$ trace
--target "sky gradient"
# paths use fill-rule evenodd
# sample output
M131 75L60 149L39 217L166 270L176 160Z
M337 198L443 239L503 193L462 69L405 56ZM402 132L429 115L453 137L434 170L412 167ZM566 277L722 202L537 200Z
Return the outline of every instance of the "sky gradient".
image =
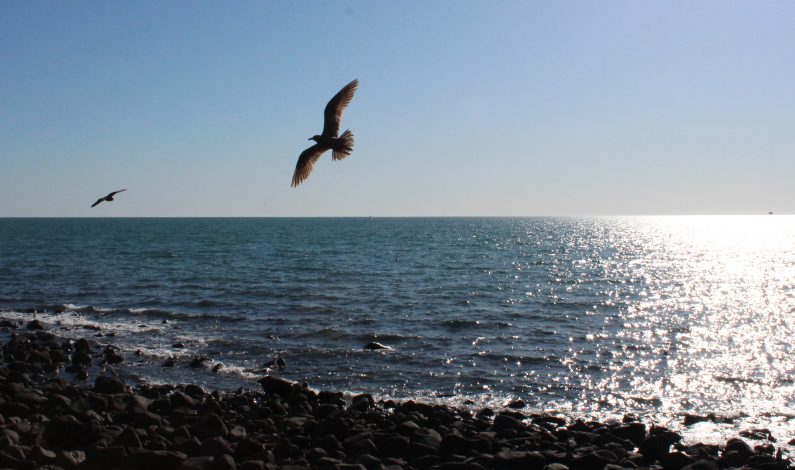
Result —
M795 1L558 2L242 2L0 1L0 216L311 216L550 215L795 213ZM322 129L322 110L329 98L354 77L361 81L356 95L344 114L341 129L351 128L357 140L352 156L338 163L325 154L300 188L289 188L298 155ZM114 202L89 207L99 196L128 187Z

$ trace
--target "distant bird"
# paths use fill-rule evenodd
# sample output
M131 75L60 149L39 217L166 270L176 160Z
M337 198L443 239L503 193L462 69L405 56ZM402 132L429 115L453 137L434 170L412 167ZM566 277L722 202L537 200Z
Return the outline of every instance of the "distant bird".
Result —
M332 150L332 160L341 160L348 156L352 151L354 143L353 135L350 130L345 130L342 135L338 137L339 128L343 110L347 107L353 97L358 85L358 80L354 79L337 93L328 103L324 111L324 127L321 135L316 135L307 140L314 140L316 144L308 148L301 153L298 159L293 177L291 186L296 187L308 177L312 170L313 166L322 154L328 150Z
M98 199L97 201L92 204L92 208L104 201L109 201L109 202L114 200L113 196L128 189L121 189L123 190L114 191L103 197Z

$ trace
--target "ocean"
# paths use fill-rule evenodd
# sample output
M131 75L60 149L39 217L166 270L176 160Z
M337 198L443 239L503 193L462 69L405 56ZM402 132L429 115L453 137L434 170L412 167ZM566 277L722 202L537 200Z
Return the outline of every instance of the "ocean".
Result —
M795 216L598 217L594 218L166 218L0 219L0 318L28 321L35 318L61 336L94 338L99 344L117 346L126 360L113 371L139 383L196 383L220 390L258 389L257 378L271 372L322 389L372 393L376 398L415 399L475 408L523 401L526 411L553 411L571 417L620 418L627 413L683 431L687 439L716 442L751 428L768 428L782 445L795 436ZM685 415L715 413L717 420L682 426ZM196 356L221 369L189 367ZM286 365L281 371L265 366L280 356ZM364 349L372 341L390 349ZM175 367L162 367L171 358Z

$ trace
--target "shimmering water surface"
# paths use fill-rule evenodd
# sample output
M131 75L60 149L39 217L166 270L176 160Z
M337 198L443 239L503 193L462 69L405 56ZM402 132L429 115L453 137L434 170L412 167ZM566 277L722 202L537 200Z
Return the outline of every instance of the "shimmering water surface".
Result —
M680 428L684 413L715 413L731 422L700 424L685 430L692 439L718 442L727 435L751 427L768 427L782 444L795 436L795 290L795 216L711 216L707 217L574 218L127 219L0 219L0 317L27 320L34 316L62 334L74 337L116 330L117 336L98 336L96 341L120 346L128 362L116 370L135 380L155 382L196 382L223 389L254 387L264 364L280 354L288 365L280 374L315 387L370 393L383 397L436 400L471 406L498 405L520 398L531 408L602 418L632 412L649 420ZM219 374L188 368L189 359L201 355L224 365ZM382 352L362 349L373 340L393 348ZM174 370L160 367L169 356L178 361Z

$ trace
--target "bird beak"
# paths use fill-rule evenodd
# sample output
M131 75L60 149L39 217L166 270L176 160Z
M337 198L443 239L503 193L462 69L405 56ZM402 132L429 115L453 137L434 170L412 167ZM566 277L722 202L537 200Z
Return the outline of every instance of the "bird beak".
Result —
M314 140L312 138L308 138L308 140Z

